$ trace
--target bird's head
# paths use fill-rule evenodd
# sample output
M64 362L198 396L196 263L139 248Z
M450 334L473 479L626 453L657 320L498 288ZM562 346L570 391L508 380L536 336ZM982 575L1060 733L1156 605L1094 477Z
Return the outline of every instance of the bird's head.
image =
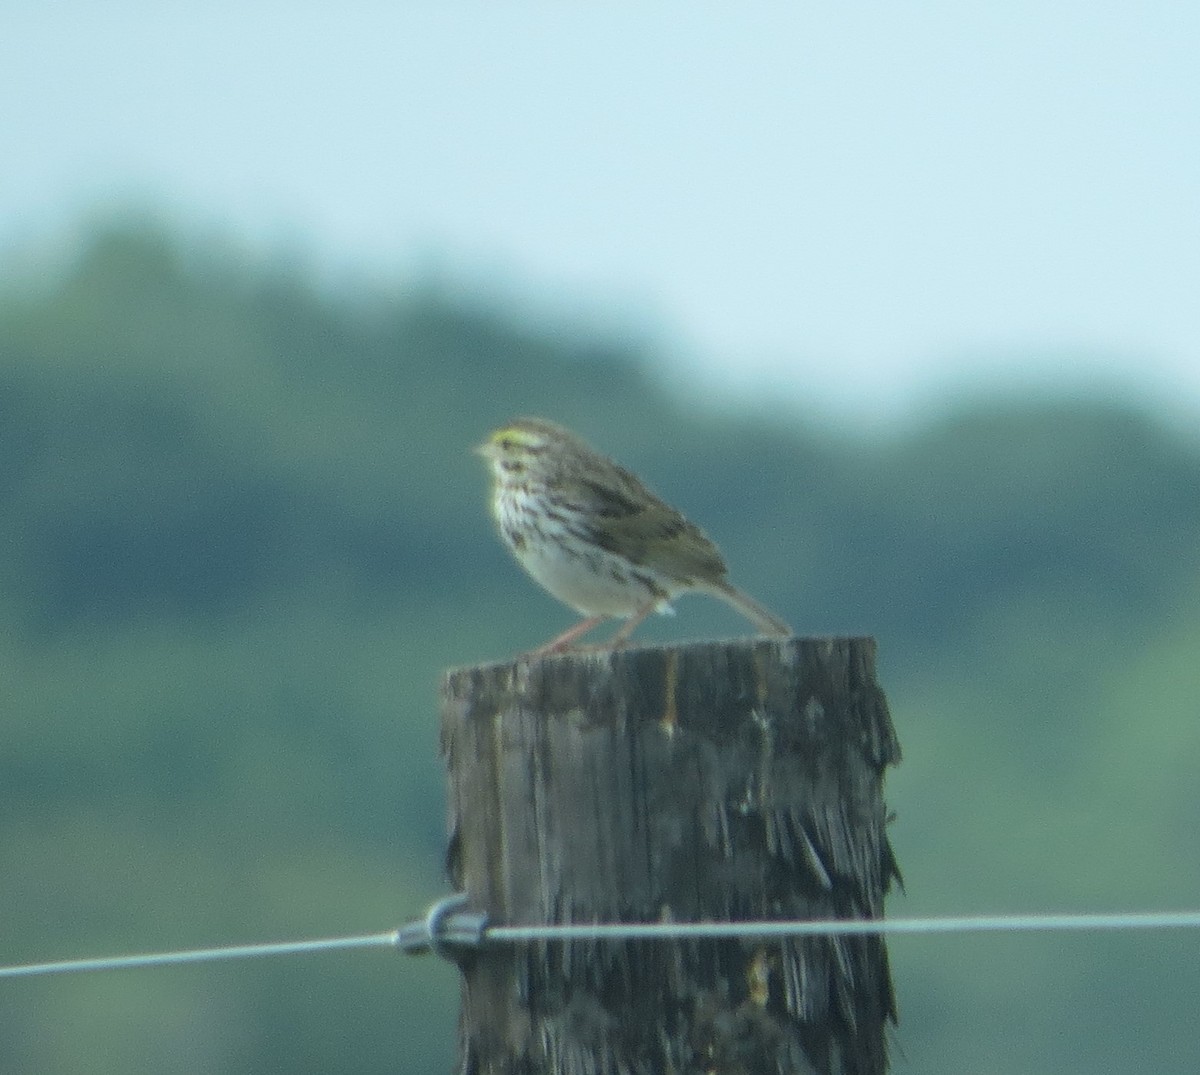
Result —
M501 478L521 475L532 468L545 466L548 454L574 443L575 438L568 431L546 420L534 418L518 418L496 429L475 450L478 455L487 460L496 476Z

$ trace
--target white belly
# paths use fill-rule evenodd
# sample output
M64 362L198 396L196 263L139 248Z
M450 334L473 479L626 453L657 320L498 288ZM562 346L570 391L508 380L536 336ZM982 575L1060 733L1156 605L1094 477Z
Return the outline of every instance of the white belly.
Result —
M632 574L625 563L601 549L589 549L578 555L571 554L556 542L530 542L522 549L513 549L515 555L527 572L553 596L585 615L604 615L616 618L629 617L644 607L648 601L657 601L655 609L661 613L672 613L668 599L655 595L655 590L673 593L675 589L653 573L638 569Z

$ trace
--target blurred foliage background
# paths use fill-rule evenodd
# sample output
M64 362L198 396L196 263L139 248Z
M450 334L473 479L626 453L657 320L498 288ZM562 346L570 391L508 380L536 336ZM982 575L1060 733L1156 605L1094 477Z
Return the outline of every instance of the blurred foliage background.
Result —
M626 462L706 527L725 549L735 580L808 634L873 633L906 760L889 778L894 840L908 887L889 902L892 914L1187 908L1197 903L1200 739L1200 440L1118 400L1017 397L968 401L898 435L856 440L770 404L732 411L669 383L650 348L591 328L550 325L430 282L350 297L319 288L300 270L128 221L97 229L78 258L48 278L9 274L0 304L0 963L384 930L417 915L443 891L443 778L437 751L437 679L446 666L507 657L564 627L571 615L524 580L490 533L483 472L468 451L494 423L523 412L557 418ZM454 1062L457 977L440 960L357 954L0 982L0 1070L15 1072L447 1072ZM890 942L901 1008L895 1070L988 1073L1200 1070L1193 1015L1200 977L1194 934L898 938ZM646 639L739 634L745 625L716 603L693 599L643 633Z

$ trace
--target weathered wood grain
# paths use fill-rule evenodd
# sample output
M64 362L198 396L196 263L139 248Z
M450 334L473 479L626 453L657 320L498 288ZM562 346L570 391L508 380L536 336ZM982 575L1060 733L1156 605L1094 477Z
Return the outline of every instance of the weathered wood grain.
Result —
M555 656L451 671L443 684L443 747L450 774L451 880L493 924L878 917L897 869L886 834L883 775L901 756L884 697L874 677L874 641L858 638L738 641ZM877 1073L887 1070L886 1032L896 1010L884 943L874 936L783 941L581 942L487 947L463 960L462 1070L473 1075L665 1075L669 1073Z

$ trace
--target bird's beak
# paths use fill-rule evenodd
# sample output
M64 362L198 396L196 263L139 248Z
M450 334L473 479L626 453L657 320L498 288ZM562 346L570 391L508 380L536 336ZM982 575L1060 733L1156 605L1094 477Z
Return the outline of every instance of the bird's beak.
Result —
M486 460L491 460L494 456L494 451L493 446L490 441L485 441L473 447L472 453Z

